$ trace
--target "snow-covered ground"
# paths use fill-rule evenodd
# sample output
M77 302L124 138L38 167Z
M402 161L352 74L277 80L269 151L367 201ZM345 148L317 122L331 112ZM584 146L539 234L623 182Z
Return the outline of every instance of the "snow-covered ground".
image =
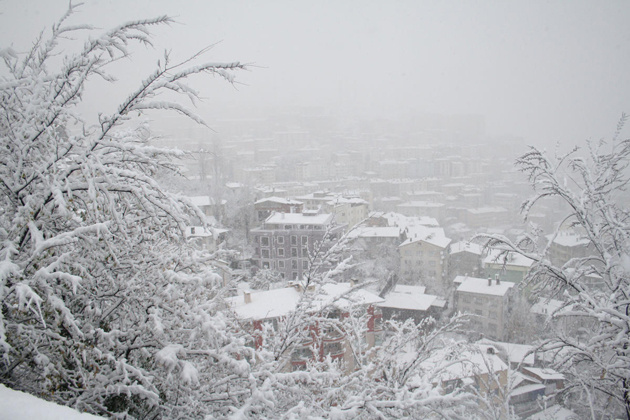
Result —
M29 394L22 392L13 390L0 384L0 420L29 420L33 419L48 420L79 420L102 419L101 417L79 412L68 407L58 405L54 403L43 400Z

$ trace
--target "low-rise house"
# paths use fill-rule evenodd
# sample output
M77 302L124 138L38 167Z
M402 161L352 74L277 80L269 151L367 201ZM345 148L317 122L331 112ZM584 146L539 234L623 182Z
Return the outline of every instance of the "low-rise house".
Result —
M530 376L536 379L546 386L546 390L545 391L546 395L553 395L559 390L563 389L565 380L564 375L550 368L530 367L524 367L522 370L523 374Z
M188 197L191 203L199 208L206 216L211 217L221 217L225 214L225 210L226 200L222 200L218 202L210 196L204 195L194 196Z
M445 283L448 266L448 259L449 247L451 240L445 236L441 228L434 229L430 228L425 228L421 229L418 227L406 232L408 239L399 245L400 263L400 276L408 281L416 281L423 285L433 284L440 285Z
M382 315L376 305L384 300L378 296L364 289L356 289L353 283L324 284L318 294L311 296L310 301L303 301L304 291L300 283L294 283L285 288L252 293L247 290L241 295L224 299L228 308L241 320L251 335L253 347L262 348L266 345L263 332L265 324L278 331L278 326L285 321L289 315L297 310L304 311L313 318L313 322L303 326L307 338L286 355L293 370L304 369L309 360L321 361L327 357L343 361L347 369L351 369L355 359L350 349L346 332L338 329L328 329L317 321L317 317L327 317L341 320L350 315L350 309L359 307L365 310L367 321L365 337L368 348L380 343L382 339Z
M494 339L502 340L505 335L505 324L508 312L510 293L514 283L497 280L459 276L454 279L455 284L459 284L456 291L457 310L463 313L474 315L471 321L471 325L477 332Z
M528 345L497 341L487 339L483 339L478 342L480 343L494 346L497 350L499 355L511 368L515 370L525 366L534 366L535 362L534 346Z
M498 389L506 387L508 382L508 367L498 355L496 350L492 345L476 344L469 349L462 352L455 358L444 355L441 351L434 351L428 359L422 363L422 367L427 371L437 372L434 378L434 385L440 386L445 393L449 393L456 389L460 389L465 386L474 386L480 395L495 395Z
M188 226L185 231L185 238L193 243L201 249L204 249L210 252L214 252L224 244L227 237L228 230L214 227L194 226Z
M481 275L482 265L481 266L483 251L483 247L478 244L466 241L462 241L450 244L449 277L454 278L458 276L470 275L472 277L477 277Z
M550 235L546 237L551 242L549 248L550 259L553 264L559 267L561 267L574 258L584 258L595 254L595 250L591 241L586 237L570 231L562 231L555 235Z
M435 295L425 294L425 286L397 285L384 296L384 301L376 305L382 310L383 320L396 319L402 321L409 319L413 319L416 324L429 316L438 317L447 305L445 300Z
M264 198L255 202L254 207L259 221L265 221L273 212L284 213L302 213L303 207L303 203L298 201L274 196L275 197Z
M499 249L491 249L486 257L484 258L482 263L484 274L489 277L494 278L498 277L502 281L506 281L514 283L519 283L526 277L534 261L522 255L513 252L509 252Z

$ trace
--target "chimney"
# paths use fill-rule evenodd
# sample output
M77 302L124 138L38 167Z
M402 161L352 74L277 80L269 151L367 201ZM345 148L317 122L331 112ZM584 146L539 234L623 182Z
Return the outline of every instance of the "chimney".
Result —
M244 300L245 304L248 304L252 302L251 293L251 292L246 290L245 292L244 290Z
M499 276L498 274L495 274L496 285L500 285L500 281Z
M492 285L492 281L491 277L488 277L488 286L491 286Z

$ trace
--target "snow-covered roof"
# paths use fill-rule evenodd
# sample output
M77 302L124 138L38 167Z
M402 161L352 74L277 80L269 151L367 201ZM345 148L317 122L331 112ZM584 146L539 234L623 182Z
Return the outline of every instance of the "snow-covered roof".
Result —
M559 405L554 405L550 407L531 416L526 418L526 420L579 420L580 417L572 411L563 407Z
M512 252L508 252L506 259L505 251L498 249L492 249L484 259L483 262L484 265L489 264L496 264L515 267L522 267L527 268L531 267L534 262L533 260L522 255L517 253Z
M208 196L192 196L187 198L196 206L201 207L213 205L213 200Z
M444 354L446 350L442 351L438 350L433 352L427 360L422 362L422 366L428 370L436 372L435 379L443 382L458 379L470 378L491 372L500 372L508 369L508 366L497 356L496 351L490 352L487 350L493 346L480 345L476 344L473 349L463 351L456 356L459 361L453 362L453 358Z
M387 294L384 302L377 304L377 306L398 309L420 311L426 311L438 300L437 296L425 294L425 286L418 286L396 285L393 291Z
M346 204L368 204L368 202L363 199L355 197L349 198L348 198L341 196L337 197L331 199L325 203L329 205Z
M4 385L0 384L0 419L42 419L87 420L104 419L94 415L79 412L69 407L59 405L39 398L30 394L10 389Z
M387 212L379 215L387 220L389 226L398 226L403 228L407 227L411 225L434 226L439 226L438 221L434 218L426 216L418 217L412 217L406 216L400 213L394 212Z
M481 207L479 208L470 208L465 210L469 212L469 213L476 214L496 213L500 213L507 212L507 209L506 209L502 207Z
M212 234L211 230L206 228L202 226L187 226L185 232L185 237L189 238L190 237L210 237L213 235Z
M460 241L451 244L450 249L450 254L454 254L462 252L467 252L475 254L480 256L483 252L483 248L481 245L473 243L466 241Z
M462 282L457 289L457 292L472 293L497 296L504 296L514 285L514 283L502 281L497 285L495 280L488 281L488 279L462 276L457 276L454 282Z
M513 397L524 394L537 391L541 392L545 390L547 387L543 384L529 384L521 386L515 388L510 392L510 396Z
M400 228L396 227L359 227L348 232L348 238L396 238L396 239L400 237Z
M567 247L586 246L590 244L591 242L587 237L570 232L560 232L557 236L549 235L547 237L548 240L552 240L556 244Z
M446 237L442 228L431 228L424 226L415 226L407 230L407 235L408 239L403 242L400 246L401 247L417 242L422 241L441 248L447 248L452 239Z
M530 309L530 312L539 315L549 316L550 315L559 309L565 304L563 301L541 297L539 297L536 303L534 303Z
M333 215L324 213L318 214L306 215L302 213L274 213L267 218L264 224L292 224L315 225L326 225L331 222Z
M397 284L394 289L394 291L399 293L416 294L424 294L426 290L426 287L424 286L405 285Z
M437 202L423 201L407 201L409 202L402 203L398 205L397 206L397 207L406 208L440 208L445 206L445 204Z
M544 368L528 367L524 369L526 374L528 372L535 375L544 381L552 380L564 380L564 375L554 370L549 368Z
M224 300L240 319L258 320L278 318L286 315L295 310L303 294L295 287L291 286L286 288L250 293L251 302L246 302L243 295L228 298ZM323 285L318 293L310 304L310 311L315 312L331 305L337 308L345 309L357 305L367 305L379 303L383 301L379 296L363 289L352 290L353 286L349 283L333 283Z
M279 197L273 196L272 197L264 198L255 202L255 204L259 204L267 202L272 202L280 204L293 205L298 205L303 204L302 202L294 200Z
M534 347L530 345L501 342L485 339L479 341L491 345L492 345L507 356L508 361L511 363L516 363L528 366L533 366L535 359L534 352L530 353Z
M288 288L276 289L254 293L250 293L251 298L251 302L247 303L242 295L225 299L229 306L236 314L239 318L256 320L278 318L286 315L295 309L297 303L300 297L300 293L294 287L286 287Z

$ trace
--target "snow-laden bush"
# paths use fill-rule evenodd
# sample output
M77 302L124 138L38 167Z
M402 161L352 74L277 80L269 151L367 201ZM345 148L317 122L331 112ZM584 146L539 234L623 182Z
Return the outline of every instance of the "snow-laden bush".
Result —
M630 139L622 139L620 135L627 117L623 116L612 139L589 142L584 150L577 148L568 153L552 155L533 147L517 160L517 165L528 176L535 193L522 207L525 217L538 202L551 198L563 204L568 209L565 217L551 236L537 230L516 244L501 236L490 236L490 243L529 257L535 261L525 284L543 299L559 299L565 303L550 314L547 327L552 337L543 341L539 348L548 362L565 375L567 382L560 395L585 417L604 418L623 416L630 419L630 216L627 187L630 180ZM583 255L576 255L560 265L552 256L553 242L562 235L569 231L580 240Z
M136 91L131 92L112 115L98 114L98 125L90 126L83 122L78 111L88 81L98 78L113 82L107 66L125 56L133 43L151 45L150 28L170 23L171 18L163 17L126 23L96 37L88 37L78 53L64 55L59 41L92 29L88 26L68 24L75 7L71 5L65 16L53 26L49 37L37 39L28 54L18 54L10 49L1 50L5 71L0 83L0 277L0 378L6 384L91 413L143 417L164 413L168 417L177 417L180 411L194 416L208 412L207 404L200 408L200 392L207 398L228 388L213 380L241 374L233 369L247 357L242 342L216 309L211 260L184 242L184 230L191 216L203 217L193 206L163 190L152 177L165 172L176 172L177 152L151 147L149 130L134 121L149 109L171 110L200 122L200 118L177 102L161 99L161 93L176 93L194 101L198 93L185 84L188 77L198 74L216 75L232 83L235 71L244 68L240 63L173 64L167 54Z

